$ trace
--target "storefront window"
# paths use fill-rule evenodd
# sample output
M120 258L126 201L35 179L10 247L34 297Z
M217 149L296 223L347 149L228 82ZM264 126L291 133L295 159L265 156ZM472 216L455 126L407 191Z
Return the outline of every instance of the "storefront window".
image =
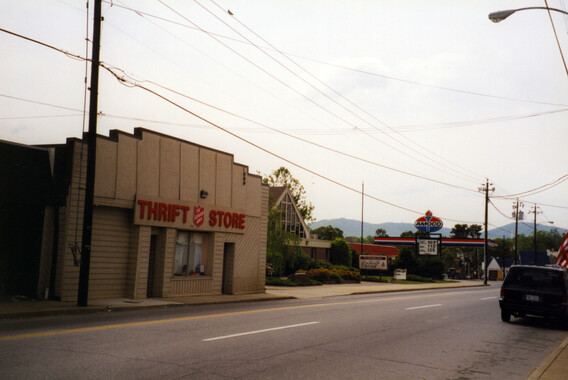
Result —
M188 231L178 231L177 233L174 266L174 275L179 276L187 276L204 274L205 268L205 264L203 254L203 234L199 233L192 233Z

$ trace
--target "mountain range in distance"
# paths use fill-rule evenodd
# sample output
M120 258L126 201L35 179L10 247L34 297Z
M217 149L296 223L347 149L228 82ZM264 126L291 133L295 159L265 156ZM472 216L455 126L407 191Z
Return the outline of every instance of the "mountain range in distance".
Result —
M326 226L330 225L343 231L344 237L351 236L361 237L361 221L351 219L339 218L337 219L326 219L314 222L309 225L310 229L314 229L322 226ZM409 231L416 232L417 230L413 223L391 223L391 222L376 224L365 222L363 224L363 237L370 235L374 237L376 229L381 228L385 230L388 236L393 237L398 237L404 232ZM511 223L503 226L491 229L488 232L489 239L504 238L510 238L514 236L515 228L515 223ZM518 222L518 235L523 234L527 236L533 236L534 224L523 222ZM537 224L537 231L550 231L556 228L561 235L566 234L566 230L552 226ZM444 227L436 232L448 237L450 236L451 228ZM483 230L481 236L483 239Z

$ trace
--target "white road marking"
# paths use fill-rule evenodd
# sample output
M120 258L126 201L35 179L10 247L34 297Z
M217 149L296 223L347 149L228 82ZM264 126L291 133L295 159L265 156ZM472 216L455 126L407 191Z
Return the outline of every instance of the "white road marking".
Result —
M427 305L414 307L406 308L406 310L412 310L425 308L436 307L443 305L441 304L434 304L430 305Z
M485 300L496 299L499 297L494 296L493 297L489 297L481 298L481 300Z
M291 328L300 327L308 325L316 324L320 323L317 321L313 321L315 322L310 322L292 325L278 327L260 330L246 332L229 335L223 336L204 339L202 341L206 342L208 341L212 341L230 338L254 334L266 332Z

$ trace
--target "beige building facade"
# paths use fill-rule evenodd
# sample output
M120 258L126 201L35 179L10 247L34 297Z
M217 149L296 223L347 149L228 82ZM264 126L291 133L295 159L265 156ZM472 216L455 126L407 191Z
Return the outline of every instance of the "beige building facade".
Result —
M248 173L248 167L234 162L232 154L197 145L190 142L144 129L135 129L134 134L111 130L109 137L98 136L97 143L94 205L88 299L126 297L135 299L187 295L209 295L265 292L265 274L268 203L268 187L262 184L261 176ZM51 262L55 265L52 293L64 302L77 300L81 241L87 149L84 140L69 139L65 147L70 158L67 193L64 206L56 209L58 230L53 257L42 255L42 267Z

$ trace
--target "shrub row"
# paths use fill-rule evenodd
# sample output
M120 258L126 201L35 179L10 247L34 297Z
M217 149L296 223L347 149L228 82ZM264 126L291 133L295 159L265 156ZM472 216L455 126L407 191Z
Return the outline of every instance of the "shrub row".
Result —
M333 282L340 283L344 280L357 281L361 280L360 272L348 269L336 268L329 269L325 268L313 268L307 272L311 279L321 282Z

